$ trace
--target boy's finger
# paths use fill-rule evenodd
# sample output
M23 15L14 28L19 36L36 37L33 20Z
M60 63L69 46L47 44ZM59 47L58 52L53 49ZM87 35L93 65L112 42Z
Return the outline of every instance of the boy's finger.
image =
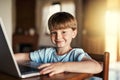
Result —
M51 63L45 63L47 64L43 64L38 67L38 69L42 69L43 68L51 65Z

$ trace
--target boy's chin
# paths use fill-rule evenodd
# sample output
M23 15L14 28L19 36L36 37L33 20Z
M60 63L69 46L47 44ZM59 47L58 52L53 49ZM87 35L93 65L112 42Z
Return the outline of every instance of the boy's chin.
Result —
M65 47L63 46L65 45L56 45L56 47L61 48Z

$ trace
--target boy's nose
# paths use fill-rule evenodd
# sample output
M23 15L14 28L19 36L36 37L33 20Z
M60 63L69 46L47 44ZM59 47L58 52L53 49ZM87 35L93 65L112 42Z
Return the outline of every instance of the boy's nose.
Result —
M56 38L56 39L60 39L62 37L61 33L57 33Z

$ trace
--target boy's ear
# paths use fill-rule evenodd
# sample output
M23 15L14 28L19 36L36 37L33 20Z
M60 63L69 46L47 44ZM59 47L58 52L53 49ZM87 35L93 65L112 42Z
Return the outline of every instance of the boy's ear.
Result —
M75 38L77 34L77 30L76 29L73 31L72 38Z

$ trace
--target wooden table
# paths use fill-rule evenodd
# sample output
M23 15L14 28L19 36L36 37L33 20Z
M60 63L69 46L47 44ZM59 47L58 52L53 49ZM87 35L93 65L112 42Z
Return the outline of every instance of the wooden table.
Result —
M0 72L0 80L83 80L92 76L92 74L84 73L65 73L57 74L51 77L47 76L49 75L44 75L32 77L23 79L11 76Z

